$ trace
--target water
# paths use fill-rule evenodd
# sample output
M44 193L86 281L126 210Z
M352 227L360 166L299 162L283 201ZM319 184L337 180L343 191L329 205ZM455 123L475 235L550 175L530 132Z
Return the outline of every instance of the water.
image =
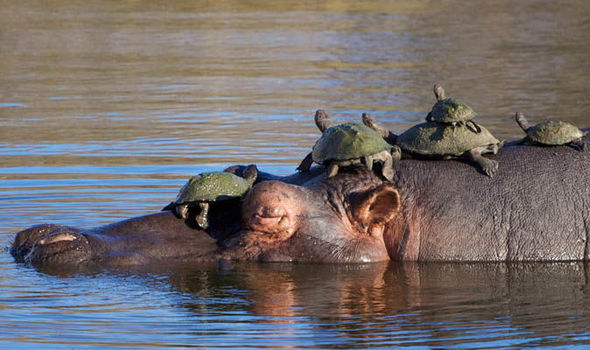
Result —
M362 112L370 112L391 129L399 133L422 119L433 103L432 83L441 82L449 95L465 100L479 113L478 120L500 138L513 139L523 136L511 117L518 109L536 120L553 116L590 127L588 88L590 73L590 5L584 1L522 1L515 5L504 2L355 1L243 2L228 1L159 3L106 1L54 1L49 3L0 1L0 332L0 348L93 348L202 347L387 348L584 347L590 344L588 264L380 264L347 266L301 265L242 265L221 269L205 266L182 269L99 271L73 275L62 271L40 271L15 263L7 251L14 232L33 224L47 222L92 227L161 209L190 175L235 164L257 163L266 172L290 174L319 135L311 119L316 108L324 108L339 121L357 120Z

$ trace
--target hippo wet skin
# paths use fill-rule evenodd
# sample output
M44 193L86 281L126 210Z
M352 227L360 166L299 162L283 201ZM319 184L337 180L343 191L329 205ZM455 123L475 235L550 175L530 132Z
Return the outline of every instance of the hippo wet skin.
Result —
M501 165L495 177L489 178L462 161L401 160L395 164L395 179L390 183L364 167L344 169L329 179L324 168L316 167L309 172L280 177L261 172L257 183L243 200L231 201L211 209L211 225L206 232L166 211L143 216L88 230L56 225L38 225L17 233L10 251L17 261L29 261L34 266L60 265L97 266L112 265L116 266L174 262L199 263L218 260L352 263L389 260L432 261L529 261L588 260L590 256L590 152L581 152L565 146L549 147L510 145L491 158L498 160ZM235 166L232 170L239 173L244 167Z

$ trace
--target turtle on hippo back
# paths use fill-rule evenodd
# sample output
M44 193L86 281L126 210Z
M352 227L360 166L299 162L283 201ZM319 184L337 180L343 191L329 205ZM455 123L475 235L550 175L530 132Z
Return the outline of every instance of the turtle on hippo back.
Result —
M183 219L187 219L191 208L198 206L200 210L195 219L198 226L203 229L207 229L209 225L208 216L210 203L239 198L243 197L250 189L256 180L258 175L258 171L255 165L249 165L244 171L242 176L238 176L227 170L223 172L212 172L204 173L194 176L181 188L176 199L162 210L171 210L179 217Z
M464 125L474 130L472 131L479 133L481 127L471 120L477 116L477 115L471 107L464 103L452 98L446 98L444 90L440 84L436 83L432 89L437 100L428 114L425 119L428 122L436 122L451 125L453 128L458 125Z
M372 170L374 162L382 163L380 175L391 181L393 177L393 160L401 158L401 154L396 147L388 143L374 130L361 123L353 123L335 124L331 118L322 110L317 110L314 118L316 125L322 134L313 147L312 152L306 156L297 169L307 173L314 162L328 167L328 178L336 175L341 167L363 165Z
M545 120L535 125L531 126L529 124L523 113L517 112L515 115L515 120L527 135L527 136L518 142L521 144L526 143L547 146L567 145L581 151L585 149L585 144L583 137L587 134L574 125L560 120Z
M439 84L434 84L434 92L438 101L426 118L427 122L416 125L398 136L394 134L380 125L375 119L368 115L363 115L363 123L377 132L388 142L399 146L404 157L415 158L448 159L463 158L477 165L483 173L492 178L499 166L497 161L484 157L483 154L496 154L503 145L505 141L498 141L487 129L471 120L475 115L472 109L466 105L444 97L444 91Z
M452 128L447 127L435 122L427 122L416 125L398 136L397 143L404 153L408 153L415 157L423 157L439 159L454 159L461 158L466 159L472 163L478 165L482 172L488 176L493 177L497 170L499 165L498 161L484 157L483 154L497 154L505 142L497 139L486 129L482 126L472 123L476 125L480 131L476 132L466 125L459 124Z

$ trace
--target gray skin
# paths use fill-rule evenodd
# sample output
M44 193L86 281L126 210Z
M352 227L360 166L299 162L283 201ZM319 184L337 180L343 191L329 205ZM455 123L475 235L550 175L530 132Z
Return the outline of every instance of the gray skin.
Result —
M280 177L260 173L258 182L240 203L228 204L212 218L208 231L193 229L169 212L148 215L89 230L53 225L39 225L17 233L11 252L18 261L27 261L35 266L93 266L214 262L218 260L353 263L388 260L427 261L539 261L590 260L590 152L576 152L571 147L558 146L550 148L525 145L510 145L493 157L505 165L493 179L473 175L473 167L462 162L406 159L395 163L396 180L387 182L365 167L351 167L328 179L322 167L313 167L309 173ZM245 167L235 166L232 170L239 174Z

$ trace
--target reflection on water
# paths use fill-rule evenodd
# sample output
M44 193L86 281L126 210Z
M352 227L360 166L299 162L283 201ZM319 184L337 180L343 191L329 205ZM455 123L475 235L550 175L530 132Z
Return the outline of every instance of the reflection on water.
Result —
M485 347L557 346L567 344L590 344L590 303L587 266L580 263L526 264L385 264L362 265L245 265L215 269L182 269L151 271L113 272L59 277L19 268L18 283L3 281L2 321L5 332L1 340L10 345L15 342L102 346L151 346L170 347L188 345L215 347L274 347L289 346L297 348L317 347L338 348L399 347L409 346L478 348ZM19 318L28 320L25 325L15 323ZM30 285L45 285L41 291Z
M517 109L526 113L533 121L552 116L590 127L587 81L590 77L590 9L585 1L552 2L548 1L495 2L369 1L332 0L321 2L233 1L160 3L105 1L0 2L0 246L0 347L73 346L88 344L95 347L184 346L237 347L242 345L345 348L402 346L465 347L582 344L590 342L587 277L584 265L484 265L258 266L160 271L108 272L58 277L15 264L6 249L16 230L40 222L64 223L89 227L153 211L168 203L188 176L238 163L257 163L262 170L284 174L291 173L319 135L312 121L314 109L324 108L338 120L358 120L362 112L370 112L397 133L421 120L434 101L430 87L436 81L443 83L448 94L468 102L480 114L478 120L500 138L513 139L523 136L511 117Z

